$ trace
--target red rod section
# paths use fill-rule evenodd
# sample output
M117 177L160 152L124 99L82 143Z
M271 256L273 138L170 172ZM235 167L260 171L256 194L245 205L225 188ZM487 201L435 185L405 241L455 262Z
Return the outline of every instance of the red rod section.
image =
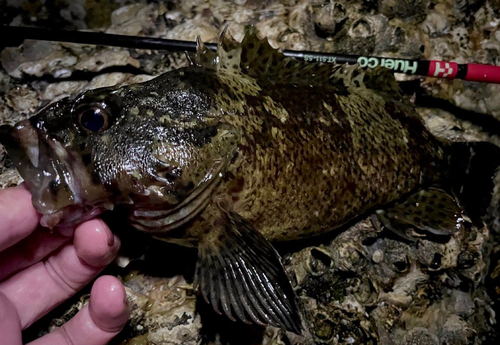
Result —
M470 63L471 64L467 64L468 70L466 75L463 79L470 81L486 82L491 83L500 83L500 67L496 66Z

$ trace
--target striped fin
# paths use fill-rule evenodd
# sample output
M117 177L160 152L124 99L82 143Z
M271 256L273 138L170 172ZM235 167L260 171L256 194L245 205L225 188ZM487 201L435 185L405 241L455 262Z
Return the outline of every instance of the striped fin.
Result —
M223 219L220 225L215 228L203 238L199 245L199 254L196 271L195 282L206 302L212 305L213 309L219 314L224 314L230 319L234 321L238 320L247 324L270 325L300 334L302 327L293 289L284 270L277 252L265 238L240 216L234 213L224 211Z

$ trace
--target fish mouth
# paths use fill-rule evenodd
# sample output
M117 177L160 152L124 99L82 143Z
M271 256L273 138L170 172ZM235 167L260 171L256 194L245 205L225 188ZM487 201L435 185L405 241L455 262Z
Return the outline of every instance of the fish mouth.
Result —
M86 201L86 189L83 183L85 179L80 178L84 169L83 164L79 158L69 150L65 148L61 141L51 136L38 124L34 124L29 120L24 120L13 126L6 125L0 126L0 142L6 149L16 168L24 180L32 195L33 206L41 216L40 225L51 228L58 227L69 227L94 217L103 212L105 208L100 205L89 205Z

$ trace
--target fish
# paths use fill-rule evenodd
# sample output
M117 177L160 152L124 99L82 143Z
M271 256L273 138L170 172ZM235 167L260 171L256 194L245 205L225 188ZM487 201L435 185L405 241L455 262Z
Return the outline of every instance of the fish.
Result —
M448 142L432 135L410 101L403 95L393 75L384 69L363 70L356 66L309 63L286 57L250 28L240 43L224 30L215 51L209 50L199 38L196 52L186 67L168 72L144 83L88 90L48 105L37 114L12 126L0 126L0 139L31 192L35 209L42 215L40 224L48 228L69 227L112 210L127 218L132 226L157 238L180 245L199 248L194 283L203 299L218 313L238 322L279 327L299 334L303 328L300 305L273 243L300 240L339 230L350 221L374 212L382 224L405 239L415 240L409 229L430 235L447 236L463 229L465 215L483 220L492 197L493 179L500 164L500 149L491 143Z

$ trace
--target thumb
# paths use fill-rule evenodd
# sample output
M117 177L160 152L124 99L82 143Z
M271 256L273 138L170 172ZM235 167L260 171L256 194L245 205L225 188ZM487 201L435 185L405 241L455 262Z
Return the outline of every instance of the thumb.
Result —
M0 332L2 340L2 343L16 345L22 345L22 340L21 325L18 316L17 312L14 306L6 296L2 293L0 293Z
M117 278L110 276L101 276L94 284L91 291L90 303L77 313L74 317L61 327L53 332L29 344L32 345L105 345L115 336L119 333L126 323L128 319L129 312L126 300L126 295L124 287Z

